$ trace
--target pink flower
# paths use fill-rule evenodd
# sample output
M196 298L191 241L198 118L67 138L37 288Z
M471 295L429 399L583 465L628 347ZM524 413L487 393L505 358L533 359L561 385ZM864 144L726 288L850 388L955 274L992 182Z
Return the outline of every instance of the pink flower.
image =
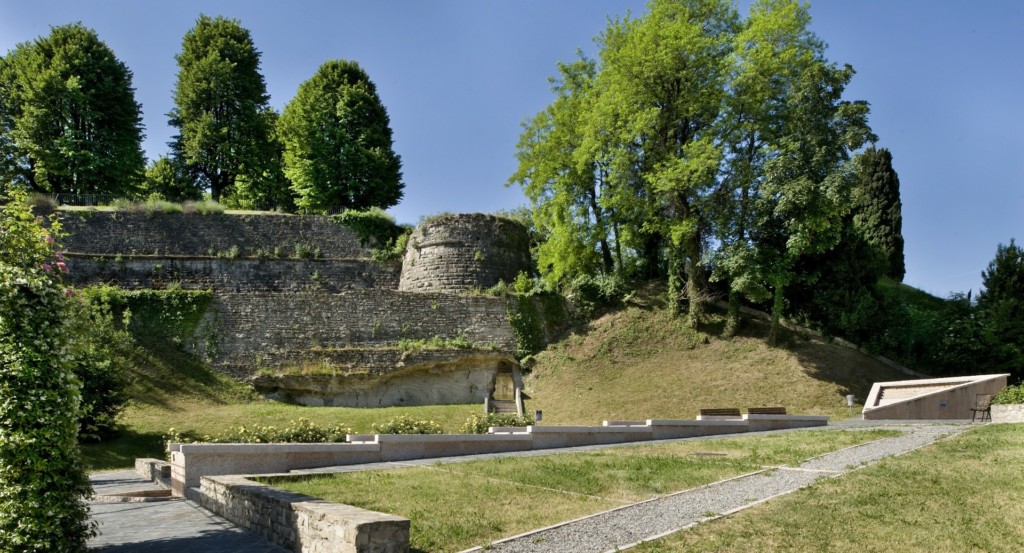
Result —
M65 291L65 296L69 298L73 297L75 294L74 290L70 288L67 288Z
M60 261L64 261L64 257L63 253L58 251L56 254L56 258Z
M62 261L57 261L56 265L58 269L61 273L67 273L68 271L67 264Z
M53 244L55 241L52 236L47 234L45 237L46 242L50 244Z
M50 272L51 274L53 269L50 263L43 263L42 267L45 272L49 274Z

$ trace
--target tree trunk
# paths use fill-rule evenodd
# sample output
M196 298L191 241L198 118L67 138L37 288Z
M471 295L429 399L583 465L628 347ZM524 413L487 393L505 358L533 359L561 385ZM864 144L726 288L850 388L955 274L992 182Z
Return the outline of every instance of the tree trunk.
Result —
M771 321L768 339L769 346L777 346L781 315L783 307L783 296L784 286L781 281L777 281L774 290L774 294Z
M728 300L728 307L726 323L723 331L723 335L728 338L735 336L739 330L740 322L740 295L738 291L730 288Z

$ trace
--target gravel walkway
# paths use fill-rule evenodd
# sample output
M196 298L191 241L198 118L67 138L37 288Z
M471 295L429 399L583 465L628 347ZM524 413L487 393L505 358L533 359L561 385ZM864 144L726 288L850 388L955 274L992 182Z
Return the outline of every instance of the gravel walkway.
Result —
M887 425L883 427L904 431L903 435L848 448L812 459L795 468L778 467L609 511L493 543L488 546L487 552L572 553L595 553L614 551L662 536L712 518L738 511L809 485L821 478L838 476L863 465L919 448L943 437L965 431L970 426L949 423L922 425ZM867 427L880 425L859 424L855 427ZM481 547L467 551L483 551Z

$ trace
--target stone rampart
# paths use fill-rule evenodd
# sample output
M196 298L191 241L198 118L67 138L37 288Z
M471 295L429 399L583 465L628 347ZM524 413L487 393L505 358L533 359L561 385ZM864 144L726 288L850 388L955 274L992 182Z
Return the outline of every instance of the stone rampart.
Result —
M259 368L273 368L294 363L298 360L330 356L332 351L356 348L393 347L401 339L451 339L462 337L475 344L493 346L501 351L514 351L514 337L507 318L504 298L404 292L376 289L359 289L333 294L308 291L301 293L227 293L215 295L210 308L196 331L191 347L200 357L233 376L244 378L252 376Z
M997 423L1024 423L1024 404L993 404L990 411L991 421Z
M328 217L316 216L199 214L72 211L59 211L61 223L68 234L62 245L68 252L92 254L213 256L227 254L235 247L239 256L312 254L317 248L322 258L369 258L369 251L360 245L358 238L348 227L335 223Z
M528 232L524 226L512 220L485 214L464 214L438 217L422 224L414 230L408 241L399 289L404 291L427 292L460 292L475 288L488 288L503 280L510 284L521 271L528 270L530 264Z
M381 264L370 260L348 259L232 259L210 257L126 256L67 254L70 271L67 281L78 286L107 283L130 289L150 288L161 289L171 285L177 285L187 289L211 289L217 291L240 291L295 292L309 290L327 292L371 288L393 290L397 288L401 268L396 264Z

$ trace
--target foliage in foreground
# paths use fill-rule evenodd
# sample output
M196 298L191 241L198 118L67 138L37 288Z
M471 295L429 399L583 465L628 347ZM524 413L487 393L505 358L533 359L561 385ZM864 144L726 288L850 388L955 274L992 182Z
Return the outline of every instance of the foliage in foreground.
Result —
M319 426L304 418L300 418L296 421L292 421L286 426L281 428L271 425L243 425L215 435L203 434L192 431L180 431L170 428L164 438L164 443L337 443L344 442L348 434L353 433L350 428L339 423L331 426Z
M60 281L65 268L55 249L60 225L53 221L49 231L43 228L28 208L21 193L13 192L0 215L0 551L85 551L86 541L96 530L87 520L85 498L92 494L77 447L81 385L73 370L71 311L68 289Z
M398 416L380 424L372 424L373 432L379 434L442 434L444 430L441 425L432 420L419 420L406 416Z
M1024 384L1020 384L1018 385L1006 387L992 398L992 404L1024 404Z
M533 418L526 416L521 416L512 414L496 413L489 413L482 415L474 415L462 426L461 432L467 434L486 434L490 427L524 427L534 424Z

